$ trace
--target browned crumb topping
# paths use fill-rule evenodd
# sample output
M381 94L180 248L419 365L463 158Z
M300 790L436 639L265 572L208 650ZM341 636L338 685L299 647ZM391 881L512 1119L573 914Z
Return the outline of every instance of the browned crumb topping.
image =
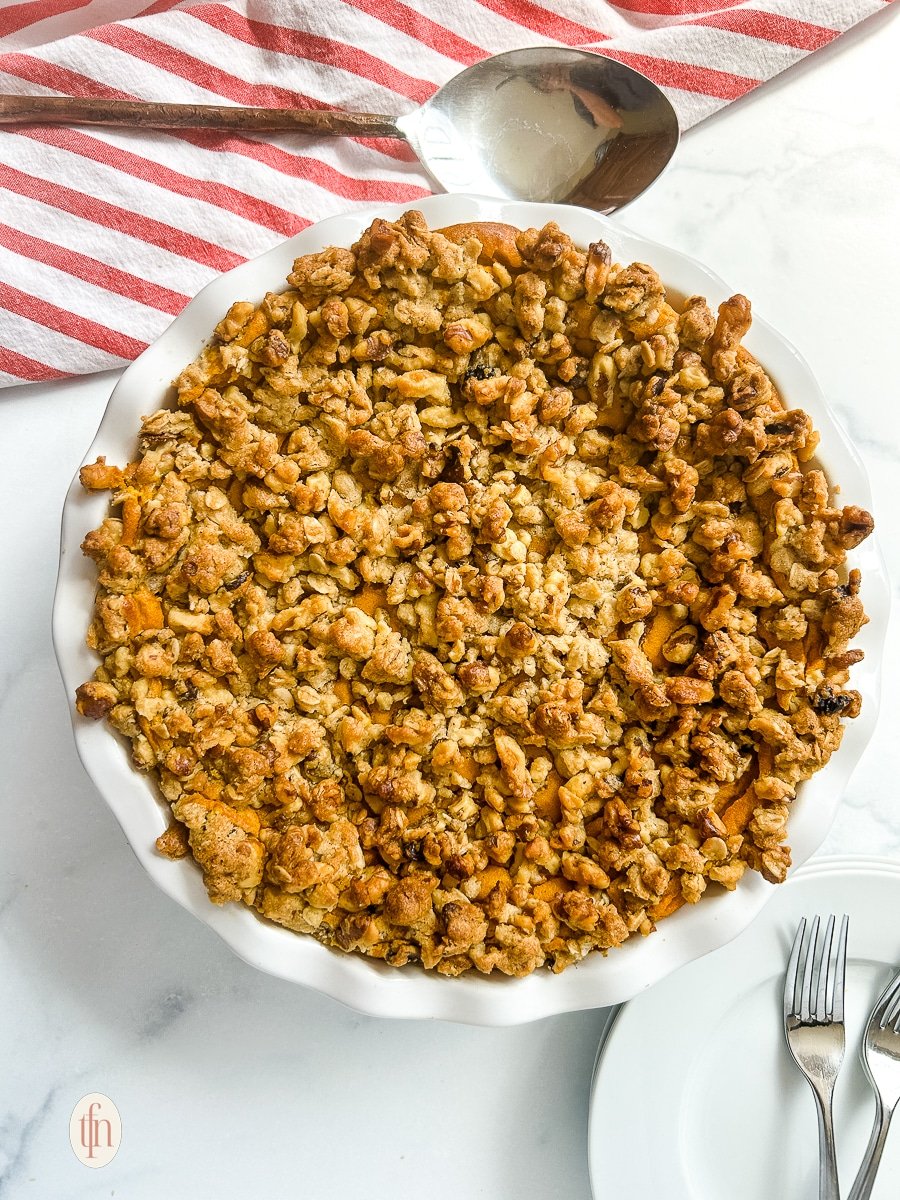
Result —
M675 305L649 265L617 265L603 243L582 251L554 225L523 231L482 224L433 233L415 211L393 224L377 220L352 249L333 248L296 260L287 291L231 307L207 350L177 379L178 405L144 419L137 459L122 470L99 460L81 472L86 488L112 490L112 514L84 540L100 581L89 641L103 662L77 695L84 716L107 719L132 743L134 764L155 777L176 818L157 845L168 856L194 855L214 902L241 900L274 921L341 949L457 975L471 968L522 976L545 964L555 971L642 932L714 883L733 889L748 866L778 883L789 868L786 827L797 785L825 764L861 703L847 676L861 654L847 645L864 622L857 571L840 572L846 556L873 528L864 510L836 506L823 473L809 465L818 439L805 412L785 409L765 371L739 345L751 322L749 301L734 295L713 315L699 296Z

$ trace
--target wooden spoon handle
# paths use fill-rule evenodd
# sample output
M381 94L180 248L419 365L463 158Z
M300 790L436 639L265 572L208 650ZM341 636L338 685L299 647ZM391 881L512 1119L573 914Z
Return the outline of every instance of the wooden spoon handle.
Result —
M247 132L272 131L289 131L327 136L347 135L404 138L391 116L326 110L252 108L221 105L200 105L137 101L116 101L94 98L84 98L0 95L0 125L32 123L115 126L132 126L160 129L201 128Z

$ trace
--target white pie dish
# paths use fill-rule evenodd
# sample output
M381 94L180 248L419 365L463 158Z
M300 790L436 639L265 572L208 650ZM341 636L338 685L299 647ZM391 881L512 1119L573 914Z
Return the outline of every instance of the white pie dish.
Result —
M558 975L538 972L524 979L471 976L448 979L411 967L398 970L356 955L346 955L263 920L247 907L211 905L193 860L169 861L158 854L153 843L168 823L168 810L149 779L133 769L126 745L104 725L83 719L74 712L74 689L91 676L98 662L84 641L97 581L94 566L80 552L81 539L104 518L109 500L104 494L86 493L75 479L63 512L60 566L53 616L54 644L72 709L76 743L82 762L119 821L134 852L157 885L212 928L246 961L265 971L326 993L371 1015L411 1018L438 1018L488 1025L516 1024L567 1011L624 1002L680 966L724 944L750 923L774 889L757 875L746 876L736 893L713 895L665 920L651 938L633 941L603 957L596 955ZM211 330L235 299L258 299L268 290L280 290L296 256L332 245L351 245L376 215L394 219L409 207L421 209L432 227L477 220L502 221L524 228L554 220L582 245L601 238L611 245L615 261L649 261L674 292L705 295L714 306L735 290L694 260L650 241L594 213L570 207L440 195L405 206L372 205L320 223L208 284L160 338L122 374L85 462L104 454L109 462L123 464L133 457L141 417L166 403L172 378L199 353ZM871 620L855 642L867 653L852 680L863 696L863 713L846 728L843 746L827 767L803 786L792 815L790 839L797 865L809 858L827 833L844 789L873 731L878 705L880 659L889 605L889 588L876 541L871 537L852 553L851 562L863 571L863 598ZM862 464L834 419L804 360L781 336L757 318L744 344L764 365L790 404L807 409L822 435L821 461L848 501L870 507L870 491Z

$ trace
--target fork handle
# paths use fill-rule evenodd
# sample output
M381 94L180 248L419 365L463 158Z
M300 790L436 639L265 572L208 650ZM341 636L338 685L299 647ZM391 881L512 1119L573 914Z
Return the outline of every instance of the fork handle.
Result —
M819 1200L840 1200L839 1186L832 1115L833 1081L831 1085L818 1086L810 1080L816 1100L819 1140Z
M850 1193L849 1200L868 1200L872 1191L893 1114L893 1109L885 1107L879 1095L876 1100L876 1111L874 1124L863 1160Z

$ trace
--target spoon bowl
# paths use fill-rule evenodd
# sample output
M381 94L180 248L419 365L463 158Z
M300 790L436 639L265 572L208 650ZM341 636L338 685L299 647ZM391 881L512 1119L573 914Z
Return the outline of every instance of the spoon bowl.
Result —
M533 47L499 54L474 65L452 78L420 108L396 121L432 178L447 192L471 192L507 199L574 204L608 214L636 198L656 179L671 159L679 140L678 119L671 104L659 87L631 68L595 53L559 47Z
M492 56L458 73L419 108L401 117L316 109L270 109L56 96L0 96L0 125L43 123L141 127L157 129L204 128L247 133L285 131L323 136L395 137L408 141L434 182L448 193L471 192L503 199L576 204L608 215L638 196L658 177L674 153L680 135L676 114L660 88L631 68L594 52L558 47L529 47Z

